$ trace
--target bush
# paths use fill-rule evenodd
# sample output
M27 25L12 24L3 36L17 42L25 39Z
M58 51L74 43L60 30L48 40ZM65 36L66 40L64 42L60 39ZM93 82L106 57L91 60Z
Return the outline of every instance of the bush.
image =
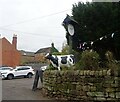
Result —
M109 63L112 62L116 61L115 60L113 56L113 53L109 51L107 51L106 54L105 54L107 59Z
M50 63L47 69L45 70L59 70L57 68L53 67L54 66Z
M84 51L81 55L81 57L80 61L76 64L77 70L79 68L80 69L93 70L97 70L99 67L99 60L100 58L98 53L92 50L88 50Z
M73 67L68 67L63 66L60 68L62 71L69 70L73 70ZM58 68L54 67L52 67L54 66L50 63L47 69L48 70L58 70Z
M107 61L107 67L112 70L112 72L115 76L117 74L116 71L120 72L120 67L119 69L120 66L118 62L114 59L113 54L112 52L108 51L107 51L105 55L106 55Z

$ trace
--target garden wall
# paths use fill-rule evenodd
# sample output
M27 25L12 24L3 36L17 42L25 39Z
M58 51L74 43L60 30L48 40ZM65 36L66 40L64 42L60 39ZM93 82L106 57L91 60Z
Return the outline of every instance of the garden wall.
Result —
M82 100L89 101L87 100L102 101L114 100L116 101L120 100L120 78L118 74L110 69L106 70L95 71L87 70L75 70L77 71L69 70L65 71L49 70L44 72L43 81L43 91L44 95L46 95L50 97L53 97L57 99L68 100Z

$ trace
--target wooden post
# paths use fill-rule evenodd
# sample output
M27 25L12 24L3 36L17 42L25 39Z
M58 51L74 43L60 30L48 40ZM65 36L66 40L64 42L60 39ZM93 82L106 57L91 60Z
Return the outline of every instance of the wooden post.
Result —
M37 90L38 82L40 77L41 83L42 85L43 81L43 71L41 70L36 70L36 72L34 82L32 89L33 91Z
M72 52L72 36L69 35L69 54L73 53Z

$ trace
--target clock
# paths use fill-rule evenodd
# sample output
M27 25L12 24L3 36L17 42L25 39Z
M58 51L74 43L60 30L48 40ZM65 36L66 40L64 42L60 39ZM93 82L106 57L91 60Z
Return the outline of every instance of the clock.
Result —
M71 36L75 35L74 34L74 26L72 24L68 24L68 31Z

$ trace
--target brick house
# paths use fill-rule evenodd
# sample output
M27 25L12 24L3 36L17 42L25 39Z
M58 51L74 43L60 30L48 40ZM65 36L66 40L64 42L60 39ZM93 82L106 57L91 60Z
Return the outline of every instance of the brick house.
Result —
M15 35L13 37L12 44L5 38L6 37L0 38L0 66L9 66L14 67L19 65L20 63L20 59L21 55L19 51L17 49L17 35Z
M50 53L59 52L54 46L54 42L53 44L52 42L51 47L42 48L40 49L36 52L35 53L35 61L38 62L45 62L47 60L44 58L47 53Z
M22 65L23 64L34 63L35 61L35 56L34 52L30 52L22 50L19 52L21 53L21 57L20 64Z
M44 62L45 60L44 56L48 53L50 53L51 47L45 47L47 48L42 48L38 50L35 54L35 61L38 62Z

